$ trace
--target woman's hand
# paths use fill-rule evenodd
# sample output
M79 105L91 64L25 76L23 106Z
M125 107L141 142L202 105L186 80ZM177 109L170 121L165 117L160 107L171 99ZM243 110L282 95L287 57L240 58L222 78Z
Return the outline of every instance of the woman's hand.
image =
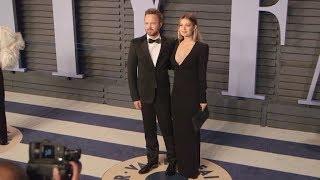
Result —
M200 103L201 110L203 111L207 105L207 103Z

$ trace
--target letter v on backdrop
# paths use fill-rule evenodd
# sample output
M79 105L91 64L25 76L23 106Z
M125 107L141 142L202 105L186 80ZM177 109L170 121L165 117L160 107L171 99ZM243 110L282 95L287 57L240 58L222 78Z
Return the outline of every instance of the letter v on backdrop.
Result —
M229 68L229 72L228 91L223 91L222 94L225 95L258 99L265 99L264 95L255 95L256 70L258 35L259 15L260 11L265 11L274 14L278 20L280 27L280 31L281 45L284 45L285 40L286 24L287 18L288 0L280 0L274 5L267 7L260 7L260 0L232 0L231 23L230 51Z

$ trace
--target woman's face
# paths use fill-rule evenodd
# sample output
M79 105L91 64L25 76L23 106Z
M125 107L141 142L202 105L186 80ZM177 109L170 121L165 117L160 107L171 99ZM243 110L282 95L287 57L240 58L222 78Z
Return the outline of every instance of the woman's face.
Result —
M194 26L190 20L188 19L181 19L179 25L179 31L180 35L182 35L184 37L192 37L193 35L194 30Z

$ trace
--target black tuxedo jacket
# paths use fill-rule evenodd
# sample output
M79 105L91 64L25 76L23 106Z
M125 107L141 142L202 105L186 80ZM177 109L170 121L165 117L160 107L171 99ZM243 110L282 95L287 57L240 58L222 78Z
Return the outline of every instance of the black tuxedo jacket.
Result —
M128 56L128 79L131 97L133 101L140 100L145 103L152 103L154 100L157 88L157 95L164 96L170 96L170 85L169 81L168 70L170 67L170 57L172 52L174 48L175 40L171 39L161 36L161 47L156 66L153 65L153 62L149 52L147 41L147 36L145 35L138 38L133 39L131 42L130 48Z

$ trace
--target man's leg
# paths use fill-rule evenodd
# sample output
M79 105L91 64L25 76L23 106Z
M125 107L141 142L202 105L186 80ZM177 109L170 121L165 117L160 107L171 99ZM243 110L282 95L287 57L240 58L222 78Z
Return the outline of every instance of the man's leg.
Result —
M157 133L156 116L154 106L154 104L150 103L142 103L142 111L143 121L145 136L147 152L148 163L158 163L159 146L157 138Z
M162 97L160 101L156 101L156 108L157 116L162 135L166 146L167 154L167 159L168 163L169 163L165 173L168 176L173 176L176 172L176 162L175 149L173 131L173 124L171 116L170 96L166 97Z
M167 154L167 161L170 163L175 163L176 159L175 154L174 142L173 129L173 124L171 116L171 110L170 101L170 97L164 97L160 100L162 101L156 101L156 109L157 117L161 132L162 135L166 146Z

